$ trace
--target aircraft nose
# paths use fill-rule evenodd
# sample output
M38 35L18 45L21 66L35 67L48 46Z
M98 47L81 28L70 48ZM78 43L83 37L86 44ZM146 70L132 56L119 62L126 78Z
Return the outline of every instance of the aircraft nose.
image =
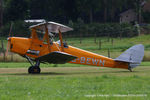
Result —
M8 36L7 41L10 41L12 39L9 37Z

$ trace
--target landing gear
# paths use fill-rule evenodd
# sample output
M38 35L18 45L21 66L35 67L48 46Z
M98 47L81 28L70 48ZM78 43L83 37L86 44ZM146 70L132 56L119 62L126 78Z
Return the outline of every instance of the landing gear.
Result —
M30 63L31 65L28 69L28 73L31 74L38 74L42 71L41 70L39 66L40 66L40 61L38 60L36 60L36 64L34 65L32 60L27 56L25 56Z
M127 69L131 72L133 72L131 68Z
M131 72L133 72L131 66L129 66L128 70Z
M28 69L28 73L31 74L38 74L42 71L41 70L39 66L30 66Z

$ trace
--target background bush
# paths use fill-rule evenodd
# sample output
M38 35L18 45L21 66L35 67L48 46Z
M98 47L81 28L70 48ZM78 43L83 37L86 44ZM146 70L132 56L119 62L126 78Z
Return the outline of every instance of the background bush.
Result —
M138 34L137 31L136 27L131 24L125 23L122 24L118 23L94 23L86 24L81 20L80 20L76 23L71 22L73 21L68 21L70 22L69 25L69 26L74 28L74 31L70 33L74 34L73 35L73 36L77 36L77 37L81 35L84 36L103 36L118 37L122 36L123 37L132 37L137 35Z
M137 35L138 34L137 31L136 27L134 25L126 23L121 24L119 23L88 23L90 24L84 23L84 21L83 20L79 18L75 24L74 22L70 20L68 24L68 26L72 27L75 30L67 33L69 34L65 34L66 36L77 37L83 36L85 37L96 36L94 35L98 36L102 36L101 37L105 36L114 37L132 37ZM29 26L32 24L28 24L23 21L19 20L11 23L13 23L13 25L12 29L11 34L13 34L13 36L24 36L29 37L30 35L30 33ZM10 30L11 22L9 23L4 25L0 31L1 35L1 36L5 37L9 37L8 36Z
M11 27L11 23L13 24L12 27L11 34L14 36L29 36L30 33L28 28L29 26L29 25L25 23L25 22L21 20L17 20L17 21L8 23L3 26L0 31L1 35L1 36L6 37L10 36L9 35L10 27Z

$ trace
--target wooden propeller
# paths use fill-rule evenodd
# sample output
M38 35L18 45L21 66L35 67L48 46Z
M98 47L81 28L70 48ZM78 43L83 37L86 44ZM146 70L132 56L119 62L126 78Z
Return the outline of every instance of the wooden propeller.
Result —
M9 31L9 35L7 39L8 40L7 44L7 48L5 54L7 57L8 53L8 52L10 48L10 43L12 34L11 34L13 23L11 22L10 30Z

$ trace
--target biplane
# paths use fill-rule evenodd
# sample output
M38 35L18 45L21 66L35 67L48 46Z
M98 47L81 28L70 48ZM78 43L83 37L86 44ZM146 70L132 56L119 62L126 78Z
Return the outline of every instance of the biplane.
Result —
M18 54L25 58L29 61L31 65L28 69L28 73L32 74L37 73L37 74L41 72L40 65L40 63L59 64L70 63L79 64L90 65L106 67L113 68L118 68L127 69L131 71L133 67L134 68L140 64L143 58L144 54L144 46L141 44L135 45L127 50L118 57L115 59L110 58L94 53L84 50L68 45L64 42L63 43L62 33L70 31L74 30L73 29L67 26L58 23L52 22L47 22L45 21L29 27L30 31L31 29L31 34L30 38L18 37L8 37L8 47L10 51ZM53 39L53 34L58 34L59 36L59 40L55 42ZM39 38L39 34L41 34L42 32L42 37L40 36Z

